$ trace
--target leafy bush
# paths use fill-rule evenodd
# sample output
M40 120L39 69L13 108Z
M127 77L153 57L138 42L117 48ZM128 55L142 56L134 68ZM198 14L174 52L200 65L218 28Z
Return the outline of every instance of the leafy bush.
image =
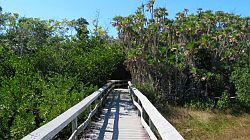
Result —
M236 67L231 76L231 79L235 85L236 89L236 98L240 104L246 107L250 107L250 75L249 66L248 68L244 67L246 68Z
M229 107L230 101L229 95L228 92L224 91L221 97L217 103L218 108L222 109L225 108Z

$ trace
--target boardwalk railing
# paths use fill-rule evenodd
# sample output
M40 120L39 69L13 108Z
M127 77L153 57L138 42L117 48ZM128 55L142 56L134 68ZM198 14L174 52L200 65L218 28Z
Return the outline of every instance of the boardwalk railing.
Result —
M129 91L132 96L133 102L139 111L141 118L141 122L144 127L152 140L162 139L163 140L184 140L184 139L172 125L167 121L153 105L147 98L146 96L145 96L129 82L128 81L129 87Z
M51 139L57 134L64 128L71 123L72 125L72 134L69 139L77 139L77 135L85 129L91 120L91 119L98 110L102 105L104 100L113 88L116 87L127 85L127 81L117 80L111 80L101 88L90 95L77 104L66 111L62 114L58 116L54 119L46 124L35 130L23 138L23 140L46 140ZM78 125L77 123L78 123L77 119L79 115L83 113L88 107L89 109L89 114L87 118L82 124ZM92 109L93 105L94 103L94 108Z

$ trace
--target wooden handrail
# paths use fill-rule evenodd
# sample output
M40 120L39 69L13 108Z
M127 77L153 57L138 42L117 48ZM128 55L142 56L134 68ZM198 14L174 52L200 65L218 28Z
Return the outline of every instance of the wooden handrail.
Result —
M147 97L143 95L140 91L133 86L130 81L128 83L129 87L129 91L132 96L133 101L134 105L138 108L139 111L141 116L141 120L142 124L148 133L151 139L154 140L160 139L165 140L184 140L184 139L174 127L169 123L153 105L147 98Z
M64 128L71 123L72 123L72 134L69 139L76 139L77 135L86 128L90 121L92 116L96 113L98 109L102 104L104 100L112 89L116 86L121 86L126 84L127 86L127 81L114 80L110 80L108 83L101 88L90 95L88 96L80 102L63 113L51 121L37 129L32 132L23 138L22 140L46 140L51 139L57 134ZM87 119L86 118L85 122L78 126L77 121L78 116L89 107L90 107L90 112ZM95 101L95 105L94 109L91 109L91 104ZM97 102L98 100L99 98L99 102Z

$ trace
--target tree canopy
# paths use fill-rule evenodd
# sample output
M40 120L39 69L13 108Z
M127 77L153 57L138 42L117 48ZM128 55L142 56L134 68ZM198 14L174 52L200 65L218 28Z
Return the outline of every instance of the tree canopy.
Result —
M22 17L15 13L0 12L0 139L19 139L44 124L48 122L74 105L96 90L98 86L102 86L106 82L124 59L122 49L115 40L112 40L108 37L104 37L100 34L97 36L88 34L90 32L87 28L88 23L83 17L72 21L66 20L61 21L51 20L44 20L37 18L32 18ZM101 37L102 41L97 40Z
M126 17L118 16L113 19L113 25L118 29L118 36L122 43L127 57L126 64L132 75L132 79L140 85L149 84L160 94L154 95L161 100L171 102L177 102L181 104L191 103L195 100L204 104L209 103L212 107L217 106L218 97L221 101L224 94L228 97L236 97L237 101L249 105L250 96L248 83L249 79L249 56L250 18L220 11L214 12L210 10L197 9L196 13L189 14L187 9L177 13L175 19L169 19L167 9L154 6L154 0L150 0L147 4L143 4L132 14ZM244 86L239 84L245 81Z

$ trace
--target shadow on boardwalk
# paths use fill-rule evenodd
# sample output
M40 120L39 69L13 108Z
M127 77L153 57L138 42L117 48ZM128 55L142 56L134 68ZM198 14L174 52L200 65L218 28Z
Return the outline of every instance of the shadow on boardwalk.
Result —
M127 89L115 89L107 98L106 102L101 114L97 119L92 121L90 125L81 137L82 140L89 140L98 139L96 140L110 139L114 140L121 139L149 139L149 138L146 132L140 123L140 118L137 113L138 112L135 108L133 104L130 96Z

